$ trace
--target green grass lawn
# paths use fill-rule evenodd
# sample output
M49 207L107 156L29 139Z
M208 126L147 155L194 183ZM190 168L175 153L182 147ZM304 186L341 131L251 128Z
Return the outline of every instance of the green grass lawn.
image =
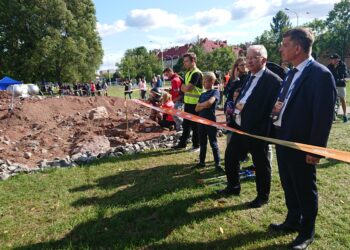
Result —
M273 167L273 178L270 204L259 209L248 209L246 203L255 198L255 183L251 180L242 181L242 196L220 199L213 192L225 186L224 179L214 169L210 151L206 160L210 163L206 169L196 170L192 169L198 154L183 151L159 150L118 158L110 158L97 161L89 165L67 169L59 169L28 175L21 175L0 183L0 249L286 249L286 246L297 234L283 234L268 232L267 227L272 222L282 222L286 212L282 190L275 160ZM316 239L309 249L350 249L350 197L347 192L350 186L350 169L348 164L325 158L318 167L319 207L319 215L317 219ZM329 147L350 151L350 126L338 121L334 123L329 143ZM220 138L221 155L225 147L225 138Z
M123 97L124 99L124 86L118 85L114 85L108 88L108 95L110 96L119 97ZM134 90L132 94L132 98L136 98L139 99L140 97L140 90L139 92L136 85L134 85ZM164 86L165 88L170 87L170 82L164 82ZM150 88L150 86L151 85L147 84L147 87ZM128 94L127 97L128 98L129 98Z

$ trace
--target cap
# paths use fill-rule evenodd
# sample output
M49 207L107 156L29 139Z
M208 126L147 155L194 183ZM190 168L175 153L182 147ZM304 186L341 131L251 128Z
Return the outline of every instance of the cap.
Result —
M153 93L159 96L161 96L162 95L160 90L158 90L160 89L156 87L151 89L151 93Z
M333 53L330 57L330 59L339 59L340 57L336 52L334 55Z

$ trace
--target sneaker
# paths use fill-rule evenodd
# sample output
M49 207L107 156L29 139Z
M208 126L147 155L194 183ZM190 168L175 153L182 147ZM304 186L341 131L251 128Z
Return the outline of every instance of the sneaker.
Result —
M344 115L343 117L343 121L344 123L348 122L348 117Z
M186 145L185 145L178 144L174 146L171 148L176 150L179 149L186 149Z
M199 152L200 151L200 147L193 147L188 151L191 152Z

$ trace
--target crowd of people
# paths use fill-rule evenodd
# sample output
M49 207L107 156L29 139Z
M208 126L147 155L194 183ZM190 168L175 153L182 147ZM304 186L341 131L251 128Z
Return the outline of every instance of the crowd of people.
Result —
M311 55L314 38L311 30L302 28L288 30L285 34L280 48L282 67L269 63L267 51L263 45L253 45L248 48L246 57L237 59L230 73L224 77L223 82L225 87L222 93L216 88L218 80L214 72L201 72L196 65L196 54L188 53L183 56L183 62L186 74L183 80L171 68L166 68L163 73L171 82L170 92L163 91L157 86L153 86L148 101L154 106L183 110L187 113L211 120L216 121L215 111L223 96L225 97L224 110L228 126L250 134L317 146L326 147L333 120L336 98L340 98L344 113L343 120L347 122L345 98L345 84L346 70L337 53L331 56L331 63L327 68L316 61ZM250 208L259 208L269 203L271 184L271 149L267 142L236 133L227 133L227 145L225 150L224 169L220 164L220 151L217 141L217 127L197 123L193 121L159 113L153 110L151 117L164 127L175 128L182 133L178 143L172 149L185 149L192 130L192 152L199 152L199 163L194 167L199 168L205 167L205 162L208 140L212 150L216 170L225 172L227 179L226 189L216 191L219 196L237 196L241 194L240 172L240 164L250 153L255 168L257 197L248 204ZM274 231L285 232L295 231L299 233L291 244L292 249L305 249L314 241L316 219L318 210L318 194L316 182L316 166L322 157L276 144L277 162L287 210L285 220L279 224L272 223L269 228Z
M92 80L88 83L76 83L72 84L62 83L43 83L40 90L42 95L43 94L50 95L52 96L56 94L60 95L64 95L87 96L107 96L107 90L109 86L108 86L107 82L103 82L97 81L95 84Z
M170 68L163 69L163 76L171 82L170 89L165 89L160 75L154 76L150 83L151 89L147 97L147 83L144 77L139 78L137 84L141 99L157 107L180 110L216 122L216 112L218 105L222 104L226 119L227 126L250 134L322 147L326 147L334 116L334 109L337 97L339 98L343 113L343 121L348 122L345 98L347 69L338 54L331 55L328 67L321 65L311 55L314 38L312 32L304 27L285 31L280 49L281 57L281 66L268 62L268 54L264 45L251 45L247 50L246 57L237 58L230 72L223 77L222 82L214 72L202 72L197 66L197 55L189 51L183 57L183 63L186 73L183 79ZM206 166L207 145L209 141L212 151L215 169L226 173L227 185L223 190L216 190L219 196L237 196L241 194L240 171L240 163L251 155L255 170L256 196L249 204L249 208L259 208L269 203L271 186L271 146L265 141L237 133L227 132L227 142L224 155L224 166L221 166L220 150L217 139L217 127L198 123L151 109L150 118L164 128L182 133L178 143L173 146L173 150L186 149L191 135L191 152L199 152L199 161L194 168L202 168ZM318 194L316 182L316 166L322 157L276 144L276 153L280 179L284 193L287 212L284 222L277 224L272 223L269 228L274 231L285 232L295 231L299 233L291 244L292 249L305 249L314 241L316 219L318 211ZM69 85L63 84L57 86L43 85L43 91L52 95L54 86L58 88L58 92L63 95L90 96L106 94L107 83L91 83ZM129 78L123 82L125 98L132 98L133 85Z

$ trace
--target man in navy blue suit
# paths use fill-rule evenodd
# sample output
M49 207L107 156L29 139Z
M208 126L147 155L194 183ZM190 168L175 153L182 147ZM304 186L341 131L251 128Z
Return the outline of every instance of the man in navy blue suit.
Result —
M288 30L284 35L282 45L280 49L282 61L290 62L294 67L288 74L276 102L271 115L278 139L325 147L326 146L332 123L336 94L335 83L331 73L326 67L318 63L311 57L311 53L314 37L310 30L302 28ZM285 199L288 212L285 221L281 224L271 224L270 229L278 231L299 231L298 237L291 243L291 249L305 249L313 242L315 230L315 222L318 210L318 196L316 182L316 166L319 162L320 156L314 155L277 145L276 149L280 178L285 195Z

